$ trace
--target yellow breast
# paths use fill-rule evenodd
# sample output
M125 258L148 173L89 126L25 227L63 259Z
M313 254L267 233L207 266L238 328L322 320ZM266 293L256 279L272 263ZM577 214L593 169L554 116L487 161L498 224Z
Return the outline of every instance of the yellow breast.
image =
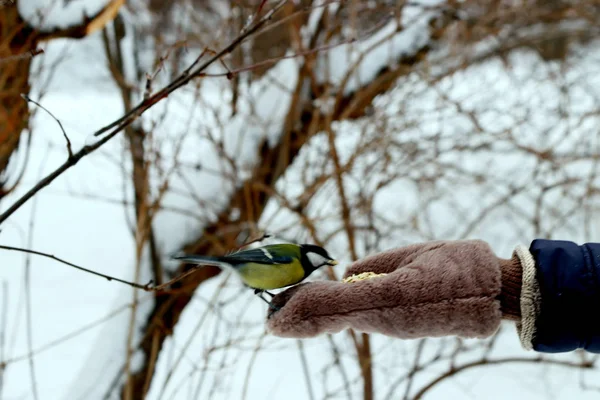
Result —
M295 284L301 281L304 277L304 271L299 260L295 260L292 264L272 265L249 263L237 269L245 284L253 288L258 289L268 290L281 288Z

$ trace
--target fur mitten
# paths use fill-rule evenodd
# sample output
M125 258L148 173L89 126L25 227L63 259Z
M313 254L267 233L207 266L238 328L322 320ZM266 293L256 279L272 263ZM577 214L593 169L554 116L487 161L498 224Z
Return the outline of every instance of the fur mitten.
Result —
M323 281L300 284L277 294L271 302L279 311L270 311L267 322L267 328L274 336L304 338L326 333L334 333L350 328L363 332L376 332L397 338L411 338L451 336L483 338L492 335L498 328L502 317L515 320L519 319L520 272L521 268L517 257L507 260L496 257L487 243L477 240L439 241L417 244L377 254L356 262L349 267L342 282Z

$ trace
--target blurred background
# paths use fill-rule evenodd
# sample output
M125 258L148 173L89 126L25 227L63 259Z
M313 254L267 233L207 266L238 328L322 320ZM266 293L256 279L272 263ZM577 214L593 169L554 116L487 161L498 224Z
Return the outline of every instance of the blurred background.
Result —
M188 71L247 34L246 38L184 86L169 94L93 153L89 153L0 224L0 244L46 252L83 267L126 280L162 283L187 271L169 258L174 253L222 254L267 231L275 239L324 245L341 265L311 275L310 280L339 279L352 261L382 250L435 239L484 239L500 257L509 258L515 246L541 237L582 242L600 241L600 132L600 4L594 0L363 1L289 0L3 0L0 4L0 214L43 178L67 161L70 153L58 122L22 93L48 110L60 121L74 153L99 140L92 134L120 117ZM0 250L0 399L507 399L599 399L600 361L588 353L542 355L522 350L514 323L507 323L489 340L432 339L400 340L348 331L307 340L278 339L265 333L266 306L236 279L210 266L190 275L161 293L147 292L101 278L36 255ZM255 33L246 33L266 16L267 22Z

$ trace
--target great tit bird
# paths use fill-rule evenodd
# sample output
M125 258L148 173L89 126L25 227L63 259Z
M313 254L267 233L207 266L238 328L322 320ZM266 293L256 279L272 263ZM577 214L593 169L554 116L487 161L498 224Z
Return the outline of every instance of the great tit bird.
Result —
M228 255L217 257L194 255L175 256L174 258L191 264L216 266L225 269L233 270L240 276L244 284L253 289L255 294L270 305L269 301L262 296L263 291L273 297L267 290L283 288L299 283L320 267L327 265L333 266L339 264L328 253L325 249L319 246L308 244L286 244L267 245L251 249L239 251Z

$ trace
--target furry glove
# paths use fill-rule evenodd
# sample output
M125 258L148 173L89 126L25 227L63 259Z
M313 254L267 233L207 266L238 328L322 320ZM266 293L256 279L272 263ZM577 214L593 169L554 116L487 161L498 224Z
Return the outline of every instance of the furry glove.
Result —
M502 317L518 320L520 315L519 306L521 268L518 257L507 260L496 257L487 243L480 240L438 241L412 245L374 255L356 262L349 267L342 282L322 281L300 284L277 294L271 302L279 311L270 311L267 321L267 329L273 334L280 337L304 338L326 333L334 333L349 328L368 333L375 332L398 338L412 338L450 336L483 338L492 335L498 328Z

